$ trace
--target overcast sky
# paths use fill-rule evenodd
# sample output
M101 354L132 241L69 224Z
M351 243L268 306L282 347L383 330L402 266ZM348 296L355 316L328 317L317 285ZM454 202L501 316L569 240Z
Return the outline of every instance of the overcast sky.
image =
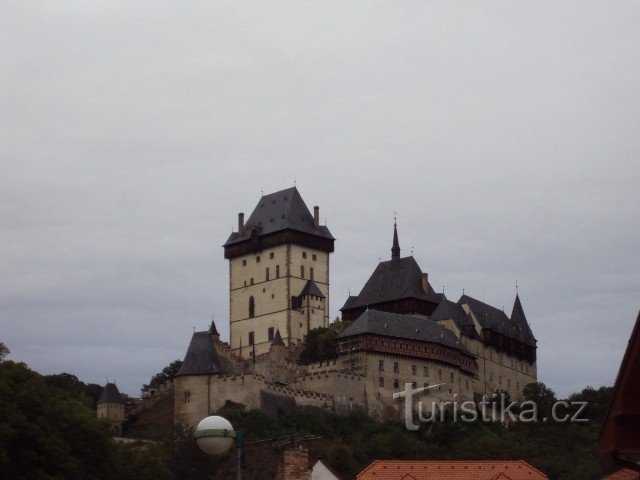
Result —
M236 224L238 211L251 212L261 195L294 185L294 179L309 208L316 204L337 242L331 260L331 315L335 318L349 291L358 292L378 262L390 256L393 214L397 210L402 255L413 254L435 288L456 301L463 292L511 312L517 279L524 308L538 342L539 378L563 396L588 386L612 385L640 303L639 199L640 194L640 2L475 2L91 2L0 2L0 263L1 267L0 338L11 350L11 357L43 373L71 372L88 383L115 378L122 391L136 396L142 384L172 360L183 357L194 327L205 330L213 314L223 338L228 339L228 266L221 247Z

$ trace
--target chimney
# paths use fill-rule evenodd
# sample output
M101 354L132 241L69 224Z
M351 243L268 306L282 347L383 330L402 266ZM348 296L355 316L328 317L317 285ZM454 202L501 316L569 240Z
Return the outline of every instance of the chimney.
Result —
M422 288L425 293L429 293L428 280L428 273L422 273L421 276L421 280Z
M244 214L245 213L241 212L238 215L238 232L241 236L242 235L245 233Z
M314 226L317 230L319 227L319 208L318 206L314 206Z

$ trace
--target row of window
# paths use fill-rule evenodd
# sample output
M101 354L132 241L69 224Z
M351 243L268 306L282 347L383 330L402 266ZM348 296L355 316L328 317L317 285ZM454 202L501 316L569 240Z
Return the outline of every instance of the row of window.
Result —
M502 386L503 380L503 376L499 375L501 376L498 376L498 384ZM494 376L493 372L490 372L489 377L489 381L493 382L494 380ZM507 389L511 389L511 383L510 378L507 378ZM520 391L519 384L519 382L516 382L516 391Z
M270 268L266 266L265 273L265 281L270 281ZM275 275L276 279L280 278L280 266L276 264ZM311 280L314 280L314 269L312 266L309 270L309 275ZM305 278L305 267L301 266L300 274L303 279ZM252 276L249 280L249 285L254 285L254 279ZM247 284L247 280L245 280L244 285L246 288Z
M260 263L261 259L260 255L255 256L256 263ZM302 251L302 258L305 259L307 258L307 252ZM274 259L274 252L270 252L269 255L269 259ZM316 254L312 254L312 259L313 261L317 261L317 256ZM247 259L243 259L242 262L242 266L246 266L247 264Z
M250 331L248 335L248 345L252 347L255 343L255 335L254 331ZM271 341L274 339L274 327L269 327L267 332L268 340Z
M393 382L393 388L395 389L399 389L400 387L400 380L394 377ZM379 377L378 380L378 386L382 388L386 387L385 386L385 378L383 377ZM415 381L411 382L412 386L413 390L417 388L417 383L418 382ZM469 384L469 380L466 380L466 388L468 391L470 386ZM423 387L428 387L429 383L425 382L424 384L423 382ZM438 390L441 390L441 386L438 386ZM452 389L450 389L451 393Z

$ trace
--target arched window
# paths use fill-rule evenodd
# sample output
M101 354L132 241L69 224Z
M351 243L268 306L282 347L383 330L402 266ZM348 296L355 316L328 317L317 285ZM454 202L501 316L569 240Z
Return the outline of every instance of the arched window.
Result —
M249 301L249 317L251 318L255 316L255 304L254 297L252 296L250 296Z

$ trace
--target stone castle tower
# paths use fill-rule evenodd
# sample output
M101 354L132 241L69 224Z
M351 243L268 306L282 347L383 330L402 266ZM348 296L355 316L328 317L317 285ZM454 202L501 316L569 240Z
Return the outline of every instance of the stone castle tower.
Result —
M97 402L97 418L105 418L109 420L113 428L118 434L122 434L122 426L125 420L125 406L119 391L115 383L108 382L105 386Z
M329 321L329 255L334 249L334 238L326 226L321 226L319 220L319 207L315 207L312 215L295 187L262 196L245 224L244 213L238 214L238 231L232 233L224 246L224 256L229 260L230 346L233 352L241 358L248 358L268 352L278 329L286 346L293 346L302 341L309 330L327 325Z

